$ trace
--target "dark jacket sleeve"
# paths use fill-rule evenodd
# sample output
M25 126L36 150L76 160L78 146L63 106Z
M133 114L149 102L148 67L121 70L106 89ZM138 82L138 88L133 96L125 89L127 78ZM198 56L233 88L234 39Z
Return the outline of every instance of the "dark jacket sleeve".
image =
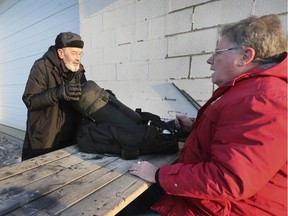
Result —
M40 61L35 62L30 72L24 93L22 97L22 99L26 106L28 110L38 110L51 106L55 105L58 101L57 94L56 96L57 86L56 81L54 81L54 86L51 86L51 78L49 78L47 73L48 67L47 69L44 65L44 61L40 60Z

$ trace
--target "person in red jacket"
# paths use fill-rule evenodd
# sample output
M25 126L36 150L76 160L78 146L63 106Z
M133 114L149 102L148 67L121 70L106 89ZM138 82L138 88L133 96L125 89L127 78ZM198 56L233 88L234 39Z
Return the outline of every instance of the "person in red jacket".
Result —
M186 216L190 215L253 216L275 215L279 216L287 214L287 45L284 33L281 29L280 19L275 15L267 15L260 17L253 16L233 24L226 25L220 29L220 37L215 50L207 62L211 67L212 73L212 82L219 87L209 100L199 111L190 133L186 140L177 163L170 165L165 165L159 168L147 161L143 161L133 165L130 169L130 173L161 187L165 192L157 202L152 205L152 211L158 215L173 215ZM178 116L186 125L193 122Z

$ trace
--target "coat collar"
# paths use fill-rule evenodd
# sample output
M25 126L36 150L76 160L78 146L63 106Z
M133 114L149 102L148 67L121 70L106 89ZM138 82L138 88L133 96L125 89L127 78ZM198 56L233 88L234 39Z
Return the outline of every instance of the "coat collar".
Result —
M275 63L276 64L268 64L257 66L251 69L237 77L225 86L233 86L238 82L244 79L245 79L258 76L271 76L279 78L287 81L287 52L285 52L281 54L280 61Z

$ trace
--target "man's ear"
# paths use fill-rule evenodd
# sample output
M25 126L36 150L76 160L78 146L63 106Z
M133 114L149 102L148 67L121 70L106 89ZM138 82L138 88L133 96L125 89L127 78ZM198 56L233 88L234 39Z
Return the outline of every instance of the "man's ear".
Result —
M60 59L63 59L64 55L64 53L63 49L57 49L57 53Z
M241 62L242 65L246 65L250 63L254 60L255 54L255 50L253 48L247 47L249 48L245 48L242 53L242 57Z

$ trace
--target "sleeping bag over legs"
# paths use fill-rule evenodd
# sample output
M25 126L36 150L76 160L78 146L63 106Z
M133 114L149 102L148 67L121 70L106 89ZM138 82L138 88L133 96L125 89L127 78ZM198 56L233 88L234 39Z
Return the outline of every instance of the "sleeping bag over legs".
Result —
M79 128L77 136L78 147L84 152L93 153L111 154L120 156L124 159L137 159L140 154L170 154L178 151L178 138L176 132L158 116L147 112L141 112L141 109L137 109L137 112L131 109L122 103L115 97L99 86L93 81L87 81L82 86L82 95L79 101L73 103L74 108L76 109L85 116Z

